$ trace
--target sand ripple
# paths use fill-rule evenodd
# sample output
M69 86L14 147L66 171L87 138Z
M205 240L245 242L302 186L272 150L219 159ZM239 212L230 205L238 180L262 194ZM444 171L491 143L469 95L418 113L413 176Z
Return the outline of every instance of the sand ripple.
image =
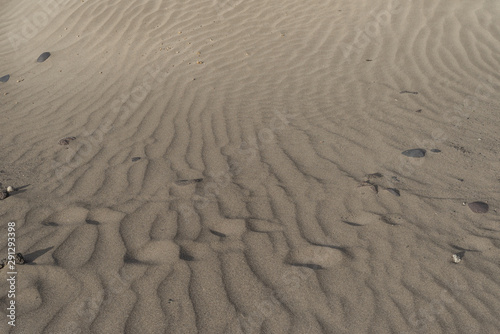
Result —
M0 332L23 333L494 333L500 330L499 216L498 130L500 47L500 8L496 2L338 1L169 1L59 1L48 10L41 2L4 4L0 16L0 75L11 75L0 84L0 183L23 188L1 202L0 216L18 223L17 245L31 265L19 266L17 325L13 328L0 321ZM488 203L489 210L478 215L466 203ZM451 255L466 252L460 264L451 263ZM37 63L37 57L49 49L51 58ZM419 147L419 159L402 152ZM66 145L57 145L60 138L75 138Z

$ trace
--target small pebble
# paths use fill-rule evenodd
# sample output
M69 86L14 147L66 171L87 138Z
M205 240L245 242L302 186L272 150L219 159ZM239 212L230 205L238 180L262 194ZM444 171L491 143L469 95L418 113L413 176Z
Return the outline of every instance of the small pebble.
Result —
M14 192L15 190L12 186L8 186L6 190L7 190L8 193Z
M425 149L417 148L416 149L412 149L402 152L402 154L408 157L420 158L425 156L426 152L426 150Z
M434 153L438 153L442 151L438 149L431 149L430 151Z
M134 162L135 162L141 159L141 157L134 157L131 159L133 163Z
M10 79L10 75L8 73L7 75L0 77L0 82L4 83L8 81Z
M50 57L51 53L49 52L45 52L43 53L38 57L37 62L43 62Z
M478 201L467 204L469 207L474 213L487 213L489 210L489 205L486 203Z

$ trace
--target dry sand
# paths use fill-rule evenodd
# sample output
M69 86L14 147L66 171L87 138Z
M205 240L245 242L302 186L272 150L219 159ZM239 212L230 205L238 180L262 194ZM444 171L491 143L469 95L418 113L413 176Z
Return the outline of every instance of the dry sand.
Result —
M471 1L300 1L296 0L124 1L2 1L0 6L0 182L17 190L0 202L1 253L7 255L7 222L16 222L16 248L29 263L16 266L16 327L8 325L7 267L0 271L0 333L17 333L500 333L500 120L500 2L495 0ZM467 204L478 200L490 205L487 213L474 213ZM418 148L426 150L423 157L410 157L401 152ZM464 255L460 263L451 262L455 253ZM51 52L47 60L36 62L44 52Z

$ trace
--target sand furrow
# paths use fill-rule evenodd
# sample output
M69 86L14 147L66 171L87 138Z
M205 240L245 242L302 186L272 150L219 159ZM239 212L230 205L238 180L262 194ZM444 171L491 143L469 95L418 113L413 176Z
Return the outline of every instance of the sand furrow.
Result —
M335 1L299 2L294 0L272 1L210 0L199 2L120 0L74 2L58 0L32 3L5 2L0 19L0 75L0 101L0 184L17 188L0 203L1 229L6 232L8 221L16 221L16 246L30 264L18 266L17 327L0 322L1 333L495 333L500 327L497 315L499 307L498 146L499 28L500 7L494 2ZM477 200L488 204L488 212L477 213L468 205ZM2 306L9 304L6 279L0 282ZM410 149L426 150L423 157L407 156ZM36 62L43 51L52 53L44 62ZM452 263L452 254L462 254L460 263Z

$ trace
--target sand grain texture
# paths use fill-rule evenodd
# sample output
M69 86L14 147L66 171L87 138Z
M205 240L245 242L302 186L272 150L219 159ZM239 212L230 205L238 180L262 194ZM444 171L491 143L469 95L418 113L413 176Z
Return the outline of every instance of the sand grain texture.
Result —
M5 236L8 221L16 221L16 248L29 263L17 266L16 327L6 324L7 291L6 270L0 271L0 333L218 333L500 333L500 218L498 214L500 193L499 131L500 5L498 1L248 1L101 1L16 2L0 0L0 186L12 186L17 190L0 202L0 236ZM452 254L467 252L460 263L452 263ZM1 258L7 253L6 240L0 240ZM484 207L464 205L475 202L489 203L487 213ZM419 147L417 155L401 153Z

